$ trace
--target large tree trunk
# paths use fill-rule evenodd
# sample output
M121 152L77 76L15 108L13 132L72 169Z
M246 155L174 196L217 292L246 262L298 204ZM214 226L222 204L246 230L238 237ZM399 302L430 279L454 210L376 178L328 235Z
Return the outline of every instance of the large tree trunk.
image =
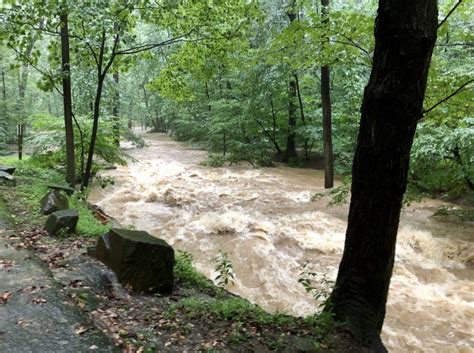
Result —
M344 251L334 291L332 292L327 310L332 310L338 320L346 322L357 339L377 342L384 320L386 303L394 259L396 240L403 195L406 189L410 152L418 120L421 116L429 66L437 30L437 0L402 1L396 0L380 0L375 30L375 50L371 76L365 91L361 112L361 120L357 147L353 165L352 193Z
M332 145L332 113L331 108L330 85L330 69L328 65L323 65L321 68L321 97L323 117L323 143L325 175L325 188L332 188L334 184L333 150ZM321 0L322 10L322 18L323 26L327 28L329 25L329 0ZM324 47L329 44L329 37L327 31L323 37L322 46L324 51Z
M72 98L71 89L70 66L70 59L68 25L68 18L67 13L62 12L60 16L61 26L61 44L62 66L63 105L64 111L66 147L66 180L73 188L75 184L75 161L74 140L74 136L72 112Z

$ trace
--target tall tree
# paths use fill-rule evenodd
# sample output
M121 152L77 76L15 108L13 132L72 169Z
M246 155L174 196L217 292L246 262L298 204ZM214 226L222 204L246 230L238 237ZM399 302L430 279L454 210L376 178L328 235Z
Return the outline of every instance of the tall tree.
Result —
M113 105L112 114L114 122L114 142L118 147L120 144L120 120L119 116L120 108L120 82L119 65L116 61L115 70L113 73L114 90L113 101ZM117 21L114 25L114 31L117 31L119 28ZM118 37L118 42L117 46L119 45L120 37Z
M72 110L71 76L70 73L71 69L70 60L68 17L66 10L62 9L60 16L61 26L61 48L62 70L63 105L64 111L65 130L66 140L66 179L69 184L74 187L75 183L75 161L74 140L74 136Z
M333 150L332 147L332 116L330 90L330 70L329 65L325 64L321 67L321 98L323 118L323 143L324 159L325 179L324 183L326 188L332 188L334 184ZM329 44L329 35L327 32L329 24L329 0L321 0L322 10L322 21L324 32L322 43L322 50L324 50L325 46Z
M297 157L296 146L296 124L297 122L296 117L297 107L296 103L297 97L297 86L296 77L293 73L290 76L288 88L288 125L287 142L285 154L283 159L286 163ZM290 25L295 21L297 17L296 8L296 0L292 0L288 6L287 15L290 21Z
M113 72L114 89L113 104L113 109L112 113L114 121L114 142L118 147L120 144L120 120L119 116L120 106L120 75L118 71Z
M417 123L423 113L423 103L427 82L428 71L437 33L437 0L402 1L398 0L380 0L375 30L375 50L371 75L365 91L361 111L361 120L356 152L353 163L352 193L344 251L335 287L330 298L331 305L325 310L332 310L338 320L346 323L357 338L377 344L381 341L379 336L384 320L386 303L394 261L396 239L403 196L406 189L410 152Z

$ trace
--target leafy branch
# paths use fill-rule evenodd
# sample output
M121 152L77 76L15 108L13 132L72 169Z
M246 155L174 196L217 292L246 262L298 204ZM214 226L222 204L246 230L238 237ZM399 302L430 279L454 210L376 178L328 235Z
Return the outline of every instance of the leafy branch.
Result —
M474 79L471 79L460 86L450 94L433 105L430 108L423 110L423 114L421 118L420 119L426 114L430 112L436 108L438 106L447 101L456 95L463 92L468 89L467 86L474 82Z
M448 13L444 19L438 24L438 28L439 28L443 25L456 9L462 2L462 0L458 0L458 1L454 6Z

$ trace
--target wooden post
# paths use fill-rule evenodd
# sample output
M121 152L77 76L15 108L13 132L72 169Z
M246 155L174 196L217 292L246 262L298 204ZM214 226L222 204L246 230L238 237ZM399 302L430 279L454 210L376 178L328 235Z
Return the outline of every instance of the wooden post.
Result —
M24 128L24 124L18 124L17 127L17 132L18 150L18 159L21 160L22 160L23 150L23 144Z

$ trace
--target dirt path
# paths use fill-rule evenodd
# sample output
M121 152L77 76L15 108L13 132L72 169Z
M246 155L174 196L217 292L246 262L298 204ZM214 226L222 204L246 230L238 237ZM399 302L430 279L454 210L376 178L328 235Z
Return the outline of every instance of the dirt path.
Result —
M12 353L17 352L75 352L112 352L113 348L107 337L100 331L93 327L69 301L45 264L34 255L30 250L26 249L20 238L10 229L0 213L0 352Z

